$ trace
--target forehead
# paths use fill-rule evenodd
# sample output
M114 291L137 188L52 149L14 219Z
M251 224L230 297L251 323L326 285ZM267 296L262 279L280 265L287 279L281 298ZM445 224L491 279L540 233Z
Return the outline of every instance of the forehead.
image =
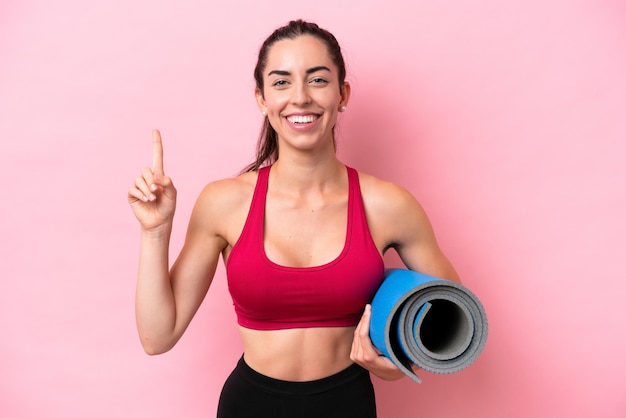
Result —
M287 39L276 42L269 50L265 74L273 70L281 70L293 72L310 68L321 65L326 66L334 71L336 67L331 58L325 43L316 37L308 35L303 35L293 39Z

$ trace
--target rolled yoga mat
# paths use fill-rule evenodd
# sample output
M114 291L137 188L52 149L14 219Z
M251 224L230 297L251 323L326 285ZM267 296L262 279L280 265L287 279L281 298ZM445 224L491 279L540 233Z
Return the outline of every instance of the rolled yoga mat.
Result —
M477 297L464 286L455 282L430 276L406 269L386 269L385 278L372 300L372 312L370 324L370 336L375 347L408 376L418 383L422 380L414 373L411 367L412 363L427 371L439 374L447 374L457 372L467 367L474 362L483 350L487 337L487 317L483 306Z

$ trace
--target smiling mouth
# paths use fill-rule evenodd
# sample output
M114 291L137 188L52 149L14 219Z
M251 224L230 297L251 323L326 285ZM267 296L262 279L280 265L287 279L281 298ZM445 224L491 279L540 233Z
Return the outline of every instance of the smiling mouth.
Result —
M306 124L311 123L318 119L320 117L317 115L291 115L293 116L289 116L286 118L290 123L297 124Z

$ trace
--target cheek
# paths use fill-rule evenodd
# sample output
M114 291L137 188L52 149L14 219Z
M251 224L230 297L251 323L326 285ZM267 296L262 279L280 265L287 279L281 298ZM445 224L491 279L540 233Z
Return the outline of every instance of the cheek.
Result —
M279 110L284 107L288 100L288 98L283 95L278 94L274 93L275 94L266 94L265 99L265 103L267 108L271 110Z
M326 92L319 94L317 98L317 102L325 107L338 107L340 102L341 102L341 95L339 94L329 94L326 90Z

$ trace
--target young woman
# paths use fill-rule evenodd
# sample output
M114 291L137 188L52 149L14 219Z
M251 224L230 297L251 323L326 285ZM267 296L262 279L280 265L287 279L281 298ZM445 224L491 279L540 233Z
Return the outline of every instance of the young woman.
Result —
M244 349L243 356L223 387L217 417L376 417L376 409L370 373L389 381L404 375L374 348L369 338L370 300L383 279L383 253L390 248L396 250L408 268L435 276L459 281L456 272L439 248L426 214L416 200L403 188L349 168L338 160L335 152L334 129L339 112L346 111L351 93L341 52L334 35L314 24L298 20L276 30L262 45L255 71L257 105L265 120L259 142L257 160L239 176L209 183L202 191L192 213L183 250L169 270L168 251L177 191L164 172L162 143L158 131L153 132L153 168L144 168L128 194L128 200L141 226L141 244L136 299L136 318L142 345L148 354L159 354L172 348L185 331L211 284L221 254L224 261Z

